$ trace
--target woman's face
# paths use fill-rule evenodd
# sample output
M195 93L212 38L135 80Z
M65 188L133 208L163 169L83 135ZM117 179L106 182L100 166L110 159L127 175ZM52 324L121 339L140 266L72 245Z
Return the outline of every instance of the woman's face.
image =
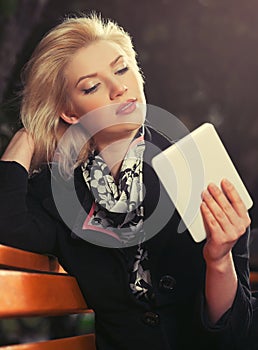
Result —
M66 68L65 74L68 81L68 95L72 106L72 110L63 112L62 118L67 122L71 124L79 122L83 125L95 140L99 139L103 142L105 138L110 140L130 136L130 134L135 134L144 121L145 115L145 98L140 74L137 69L119 46L112 42L103 40L93 43L87 47L79 49L74 55Z

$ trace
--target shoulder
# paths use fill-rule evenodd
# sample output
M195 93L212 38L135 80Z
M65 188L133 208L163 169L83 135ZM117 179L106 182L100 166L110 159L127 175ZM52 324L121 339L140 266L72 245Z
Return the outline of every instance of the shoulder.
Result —
M1 187L3 187L11 185L17 187L22 183L27 183L28 175L28 173L26 169L19 163L15 161L6 161L0 160L0 183Z
M160 131L148 125L149 126L145 126L145 141L149 142L157 146L161 149L165 149L170 146L173 142L169 137Z
M30 194L34 193L33 194L38 197L46 197L50 195L51 193L51 175L49 167L45 165L38 171L36 171L29 177L28 182L28 190Z

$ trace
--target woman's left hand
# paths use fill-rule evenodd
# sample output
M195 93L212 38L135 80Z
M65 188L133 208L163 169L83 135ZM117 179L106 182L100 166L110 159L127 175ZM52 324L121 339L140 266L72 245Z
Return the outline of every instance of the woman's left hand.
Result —
M214 184L209 184L209 185L202 195L203 201L201 205L201 209L207 234L207 240L205 244L203 253L206 263L217 263L223 261L228 255L237 241L245 232L251 221L246 208L233 184L224 178L221 183L222 190Z

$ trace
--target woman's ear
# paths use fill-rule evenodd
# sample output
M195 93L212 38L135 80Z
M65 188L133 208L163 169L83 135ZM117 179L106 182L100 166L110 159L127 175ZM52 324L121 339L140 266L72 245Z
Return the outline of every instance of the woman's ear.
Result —
M79 121L79 117L76 115L71 113L67 113L63 112L65 113L61 113L60 117L67 123L70 124L77 124Z

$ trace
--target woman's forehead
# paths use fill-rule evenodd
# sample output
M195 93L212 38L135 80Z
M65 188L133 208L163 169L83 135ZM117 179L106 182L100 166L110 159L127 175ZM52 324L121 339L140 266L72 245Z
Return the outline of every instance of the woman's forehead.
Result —
M102 40L93 43L86 47L80 48L73 56L69 62L66 68L66 75L71 78L75 75L85 74L88 75L100 72L104 69L106 69L119 57L123 58L124 56L126 59L126 55L122 48L118 44L108 41Z

